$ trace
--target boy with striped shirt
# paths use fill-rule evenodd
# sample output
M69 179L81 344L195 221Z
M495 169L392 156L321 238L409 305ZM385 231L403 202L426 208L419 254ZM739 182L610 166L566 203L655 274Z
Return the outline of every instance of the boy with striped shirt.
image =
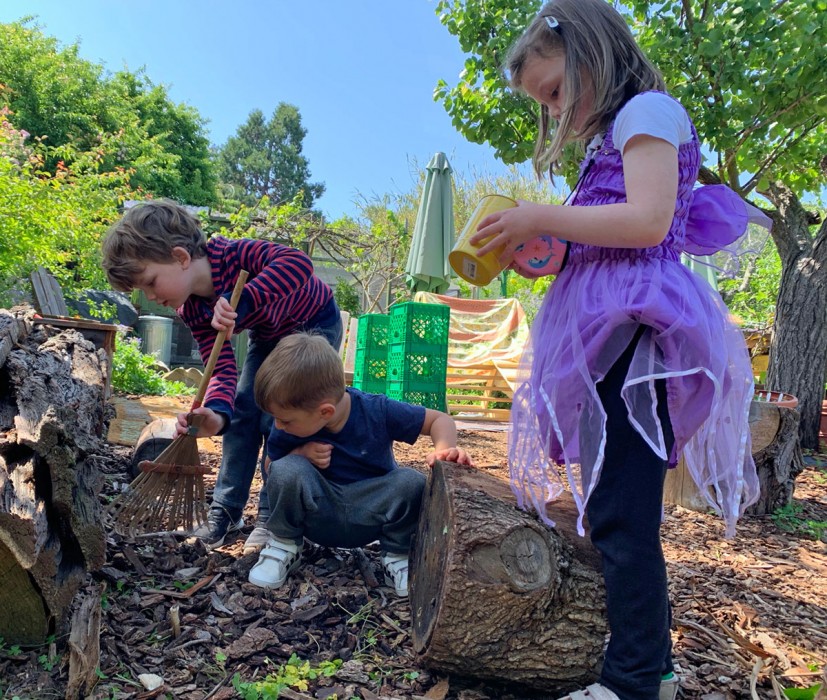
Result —
M206 526L196 533L210 548L221 546L227 535L243 527L243 513L262 446L272 426L272 417L259 409L252 394L256 371L273 348L285 337L298 331L313 331L324 336L333 347L339 346L342 333L340 314L330 288L315 275L310 257L296 249L264 240L205 237L196 218L175 202L159 200L145 202L132 208L109 231L102 244L104 269L112 287L121 291L141 290L150 300L175 309L192 333L205 364L220 330L250 330L250 342L240 378L231 345L227 342L221 351L202 406L193 412L206 416L197 436L223 435L222 461ZM256 527L245 544L245 553L261 549L267 541L268 533L263 526L270 514L266 491L261 490ZM230 307L229 299L241 268L250 273L235 311ZM186 432L186 415L179 415L178 432Z

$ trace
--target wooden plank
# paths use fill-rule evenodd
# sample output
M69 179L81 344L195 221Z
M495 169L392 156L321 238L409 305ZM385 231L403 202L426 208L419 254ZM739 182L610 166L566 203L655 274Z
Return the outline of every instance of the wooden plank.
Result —
M349 312L345 311L340 311L340 315L342 324L342 337L337 351L340 356L344 357L344 353L349 326L350 318Z
M460 357L457 356L448 355L449 370L456 371L482 371L495 373L498 371L496 366L490 363L470 365L457 365L451 364L452 357Z
M355 365L355 358L357 345L358 327L358 318L350 318L350 324L348 338L345 350L344 367L346 374L348 373L353 374Z
M510 410L506 409L493 409L463 405L455 405L449 404L449 411L455 418L465 421L475 421L473 420L508 422L510 419Z
M487 402L491 403L496 402L511 403L512 399L509 397L498 397L483 395L484 396L453 394L448 394L448 398L452 401L472 401Z
M119 418L115 418L110 421L109 429L107 435L107 442L117 445L130 447L134 447L146 423L134 420Z
M494 383L481 377L480 381L468 381L474 378L464 377L457 377L457 381L452 381L449 376L447 383L448 388L463 390L477 390L500 391L509 395L513 393L509 385L504 382L498 382Z
M36 300L41 314L45 314L62 317L68 317L68 309L65 302L61 288L54 277L41 266L30 274Z
M130 399L120 396L115 396L108 402L113 406L117 418L128 420L138 420L146 423L150 422L152 418L146 409L136 399Z

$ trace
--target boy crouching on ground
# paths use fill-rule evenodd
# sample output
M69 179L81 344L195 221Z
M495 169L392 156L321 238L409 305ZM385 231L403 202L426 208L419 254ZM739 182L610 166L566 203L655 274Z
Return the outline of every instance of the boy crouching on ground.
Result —
M386 581L400 597L408 594L408 551L417 523L426 477L417 470L399 467L393 456L393 441L398 440L413 444L420 434L431 436L435 449L425 458L429 467L438 459L474 466L466 452L456 446L456 424L447 414L346 387L342 360L323 336L300 333L284 338L264 361L255 378L255 401L275 418L266 448L270 460L266 488L270 499L269 540L249 575L249 582L265 588L279 588L300 562L304 538L323 546L353 549L379 539Z

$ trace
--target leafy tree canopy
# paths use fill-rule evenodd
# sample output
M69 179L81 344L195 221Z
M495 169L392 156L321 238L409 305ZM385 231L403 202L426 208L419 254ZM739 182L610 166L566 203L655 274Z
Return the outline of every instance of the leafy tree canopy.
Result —
M100 238L106 227L119 217L118 204L133 194L126 184L128 173L122 170L102 173L99 154L72 153L72 167L59 162L54 175L43 169L44 159L37 149L27 145L27 134L14 128L8 119L8 110L0 110L0 306L9 305L25 295L28 274L39 265L46 267L57 277L66 292L88 288L106 288L107 284L100 263Z
M118 167L130 169L131 185L156 196L168 197L191 204L204 205L216 202L216 183L204 121L194 108L171 101L165 87L153 84L143 72L133 73L123 71L109 76L100 65L81 59L77 43L63 48L54 38L45 36L30 19L20 23L0 24L0 104L10 108L9 118L16 127L26 131L49 147L43 166L54 175L60 161L67 165L74 153L99 152L102 171L111 171Z
M265 195L273 203L281 203L293 200L298 193L302 193L304 206L309 209L324 192L324 185L320 183L309 183L310 173L308 160L302 153L306 130L302 126L300 113L296 106L280 102L270 119L266 120L261 110L253 110L246 121L219 151L220 176L225 196L228 200L237 200L252 206Z
M676 0L654 3L649 0L631 0L624 9L640 44L664 75L671 92L687 107L702 137L716 155L712 167L717 178L743 193L766 189L767 176L783 173L788 186L800 193L821 191L826 176L819 164L827 131L827 94L822 87L827 63L827 0ZM543 4L538 0L444 0L437 5L441 20L468 56L455 86L439 81L434 97L443 103L457 129L472 142L489 143L504 162L524 162L530 158L537 130L534 107L526 97L508 90L501 70L507 51Z
M807 212L801 199L821 196L827 181L827 163L822 146L827 139L827 93L823 88L827 59L827 0L625 0L619 10L625 13L639 44L662 71L670 90L688 110L714 158L701 171L702 182L724 182L742 195L759 194L771 203L774 223L772 234L780 258L781 273L767 381L772 388L796 394L800 400L802 446L816 447L827 363L827 227L818 212ZM469 56L455 86L440 81L434 97L443 103L457 129L473 142L489 142L505 162L521 162L528 159L537 132L533 108L525 98L508 90L499 70L512 43L543 4L538 0L441 0L436 8L443 23ZM570 163L570 176L577 164Z

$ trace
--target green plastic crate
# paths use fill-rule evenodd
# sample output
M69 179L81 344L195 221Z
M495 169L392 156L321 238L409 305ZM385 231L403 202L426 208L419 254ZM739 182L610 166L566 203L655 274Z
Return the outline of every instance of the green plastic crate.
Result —
M356 361L354 366L353 387L362 391L370 393L385 393L387 384L388 364L387 358L379 358L371 357L363 352L366 349L362 349L362 357L360 357L360 349L357 349Z
M369 393L385 393L388 370L388 338L389 316L381 314L368 314L359 318L354 364L353 387Z
M388 352L387 371L388 381L399 381L408 382L413 381L439 384L444 388L446 383L447 365L448 360L447 345L442 346L418 344L407 345L403 343L393 343Z
M358 320L358 329L356 343L357 350L367 348L383 348L387 349L388 345L389 325L389 316L385 314L369 314L361 316Z
M388 381L386 394L389 398L441 411L447 412L447 398L444 384L403 381Z
M409 347L424 345L438 346L447 348L450 322L450 307L442 304L429 304L414 302L407 302L391 306L389 317L389 344L404 344Z

